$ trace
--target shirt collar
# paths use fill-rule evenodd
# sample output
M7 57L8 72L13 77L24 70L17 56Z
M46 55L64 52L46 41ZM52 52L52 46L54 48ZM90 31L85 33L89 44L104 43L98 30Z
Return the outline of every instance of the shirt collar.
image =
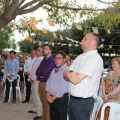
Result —
M66 63L60 67L61 70L65 68L66 67L67 67Z
M97 53L97 50L93 50L85 53L82 54L84 55L88 55Z
M44 59L47 61L51 61L49 60L53 59L53 57L51 55L47 60L45 56Z
M8 58L12 61L14 61L15 59L15 58L12 60L11 58Z

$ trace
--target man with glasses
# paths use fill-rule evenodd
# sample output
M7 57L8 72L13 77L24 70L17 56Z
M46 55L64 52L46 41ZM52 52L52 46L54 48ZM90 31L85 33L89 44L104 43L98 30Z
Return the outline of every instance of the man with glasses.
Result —
M55 68L55 64L54 59L51 54L52 52L52 46L48 45L45 45L44 48L44 56L45 56L41 62L41 63L38 68L36 72L37 80L39 80L39 93L43 109L42 118L42 120L50 120L50 112L49 105L47 101L47 96L45 88L46 88L46 83L52 70ZM40 120L39 117L38 119L34 119L36 120Z
M32 88L32 95L33 105L32 110L28 111L28 113L37 113L37 116L32 119L35 120L38 118L41 118L42 116L42 106L38 91L39 80L38 82L36 79L36 71L40 64L43 59L43 55L42 57L43 53L43 49L42 48L38 48L36 52L36 57L34 62L32 66L30 78L30 80Z
M32 50L31 53L31 57L28 59L26 61L24 65L24 71L25 79L26 89L26 93L25 100L21 103L25 103L29 102L30 98L31 90L31 82L30 84L29 79L31 72L32 66L35 60L36 55L36 51L34 50Z
M67 116L68 104L68 87L69 81L64 79L63 75L64 71L68 68L66 64L66 54L64 52L60 51L58 52L57 52L55 56L55 60L56 68L52 70L52 71L48 80L46 84L47 98L47 100L50 105L50 119L53 120L67 120Z

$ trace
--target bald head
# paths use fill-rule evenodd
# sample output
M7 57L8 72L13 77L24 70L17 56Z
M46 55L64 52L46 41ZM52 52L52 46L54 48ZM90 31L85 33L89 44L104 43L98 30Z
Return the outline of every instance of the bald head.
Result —
M94 33L89 33L92 34L92 40L94 40L95 41L97 46L99 45L99 39L98 35Z
M82 48L84 52L87 52L92 50L96 50L99 43L99 39L97 35L98 34L92 33L87 33L82 40Z

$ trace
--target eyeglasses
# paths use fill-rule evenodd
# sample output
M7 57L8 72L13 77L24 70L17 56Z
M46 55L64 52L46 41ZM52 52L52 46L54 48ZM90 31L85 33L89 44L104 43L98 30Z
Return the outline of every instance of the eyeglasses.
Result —
M55 60L60 60L65 58L58 57L55 57Z

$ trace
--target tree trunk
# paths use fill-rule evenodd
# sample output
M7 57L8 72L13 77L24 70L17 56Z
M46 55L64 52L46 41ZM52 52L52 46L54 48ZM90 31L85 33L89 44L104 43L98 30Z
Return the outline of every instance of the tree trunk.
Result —
M0 17L0 29L1 29L9 23L11 21L9 21L5 19L3 13Z

